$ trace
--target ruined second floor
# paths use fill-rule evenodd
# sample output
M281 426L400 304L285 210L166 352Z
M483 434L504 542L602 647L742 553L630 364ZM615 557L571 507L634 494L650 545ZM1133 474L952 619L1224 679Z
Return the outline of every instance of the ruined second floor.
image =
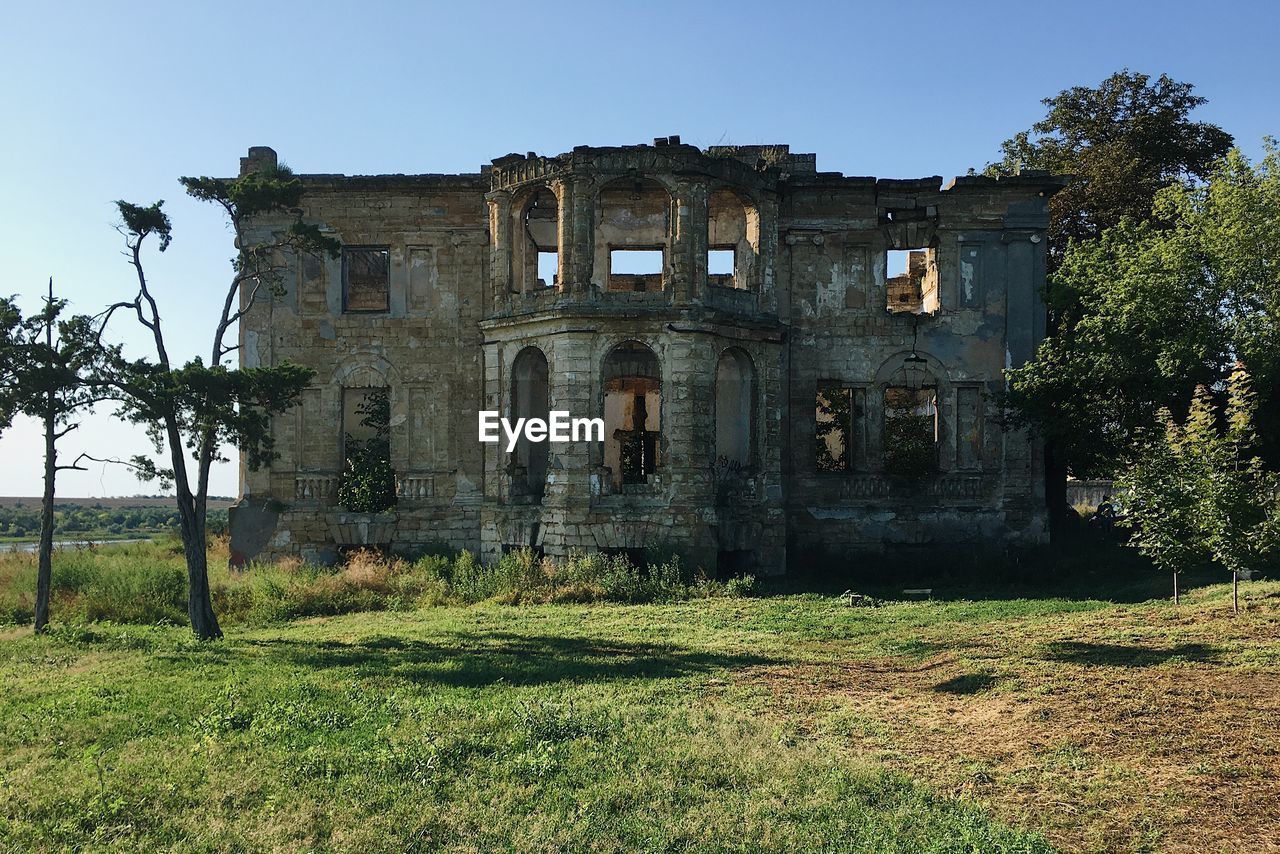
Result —
M795 154L785 145L693 147L673 137L638 146L577 148L560 156L506 155L474 174L357 176L305 174L304 216L342 243L340 258L297 258L297 274L277 298L270 324L298 322L333 337L376 335L400 324L444 338L461 337L478 323L542 316L666 314L817 327L895 328L895 318L969 316L962 329L1001 325L1008 299L1038 299L1044 268L1009 277L1002 257L1011 243L1028 240L1042 254L1048 199L1063 181L1039 172L998 179L975 177L892 180L819 172L813 154ZM270 148L254 148L242 162L242 171L272 167L277 157Z

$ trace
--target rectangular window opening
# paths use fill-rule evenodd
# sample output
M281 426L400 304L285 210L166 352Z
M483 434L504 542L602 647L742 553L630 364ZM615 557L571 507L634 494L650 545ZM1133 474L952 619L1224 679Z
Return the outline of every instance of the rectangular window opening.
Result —
M363 248L349 247L343 249L344 311L356 313L363 312L387 312L389 308L389 252L388 248L370 247Z
M539 287L558 287L558 253L555 249L549 251L538 251L537 256L538 270L537 268L538 283Z
M818 472L836 472L849 470L851 466L850 441L853 415L853 389L836 385L819 385L816 397L815 415L816 419L815 434L816 463Z
M662 291L662 284L664 260L664 250L657 248L611 248L609 255L610 264L609 275L609 291L648 292Z
M910 479L916 479L930 475L938 470L938 443L940 435L940 421L936 388L890 387L884 390L884 424L883 443L885 473Z
M903 250L887 250L886 255L885 273L886 281L886 307L889 312L923 314L934 313L938 307L938 271L934 249L922 248Z
M707 272L709 283L716 286L727 287L736 287L735 271L736 249L730 248L713 248L708 251L707 258Z

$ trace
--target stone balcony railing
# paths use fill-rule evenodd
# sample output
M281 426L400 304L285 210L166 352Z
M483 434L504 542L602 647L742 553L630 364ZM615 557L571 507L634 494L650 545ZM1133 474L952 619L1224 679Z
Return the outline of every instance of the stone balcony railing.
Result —
M299 472L295 476L294 500L314 503L323 506L330 506L336 501L340 474L336 472ZM396 474L396 494L398 500L411 502L429 500L435 497L435 473L408 472Z
M918 494L929 499L970 501L982 499L990 492L991 482L980 473L941 473L918 485L906 484L886 475L877 473L851 474L841 479L840 496L844 500L881 499L908 494Z
M309 501L324 504L329 504L336 498L339 476L338 472L318 472L304 473L300 472L295 475L294 499L298 501Z

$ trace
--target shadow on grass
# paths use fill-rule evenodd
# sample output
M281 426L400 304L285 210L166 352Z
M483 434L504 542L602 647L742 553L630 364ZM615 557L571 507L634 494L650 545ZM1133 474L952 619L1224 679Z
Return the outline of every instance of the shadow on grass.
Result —
M656 644L623 642L585 637L565 637L496 632L455 636L455 640L438 643L379 636L355 642L325 641L310 642L279 639L250 641L249 646L286 665L315 669L348 669L356 676L393 676L419 683L461 687L481 687L498 683L523 686L565 682L672 678L747 666L776 663L774 659L752 654L721 654Z
M935 685L932 690L936 692L963 695L976 694L992 688L998 680L994 675L981 673L961 675Z
M1172 579L1135 551L1117 543L1077 537L1041 547L1005 552L984 551L981 547L957 547L940 556L933 547L902 547L889 554L795 555L787 577L761 580L760 596L814 593L834 596L850 589L892 602L926 598L939 601L974 600L1053 599L1135 603L1172 597ZM1184 592L1229 579L1220 571L1208 568L1181 573L1179 583ZM904 591L927 589L928 594L908 594Z
M1206 663L1215 663L1220 660L1221 651L1214 647L1196 643L1178 645L1166 648L1154 648L1124 645L1071 642L1055 642L1048 645L1047 660L1090 666L1147 667L1166 663L1173 660Z

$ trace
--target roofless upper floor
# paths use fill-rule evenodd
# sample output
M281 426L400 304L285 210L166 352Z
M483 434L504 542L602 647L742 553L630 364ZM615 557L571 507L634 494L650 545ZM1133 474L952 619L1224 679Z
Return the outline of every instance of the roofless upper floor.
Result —
M798 239L820 243L825 235L864 244L869 252L905 256L898 271L889 260L876 268L891 311L930 312L935 310L940 249L955 246L963 233L1040 232L1047 226L1047 200L1065 181L1038 171L999 179L977 176L959 177L944 187L940 176L904 180L846 176L836 172L818 172L815 154L791 152L788 145L714 146L703 150L670 136L646 145L610 147L580 146L557 156L507 154L475 173L359 176L306 173L308 215L319 219L345 243L368 253L381 251L372 221L385 217L390 198L400 197L401 218L412 218L414 204L433 215L447 208L451 215L432 227L483 229L488 246L488 315L520 314L583 301L612 300L632 307L700 304L754 314L777 315L781 254ZM277 165L276 151L256 146L241 161L241 174Z

